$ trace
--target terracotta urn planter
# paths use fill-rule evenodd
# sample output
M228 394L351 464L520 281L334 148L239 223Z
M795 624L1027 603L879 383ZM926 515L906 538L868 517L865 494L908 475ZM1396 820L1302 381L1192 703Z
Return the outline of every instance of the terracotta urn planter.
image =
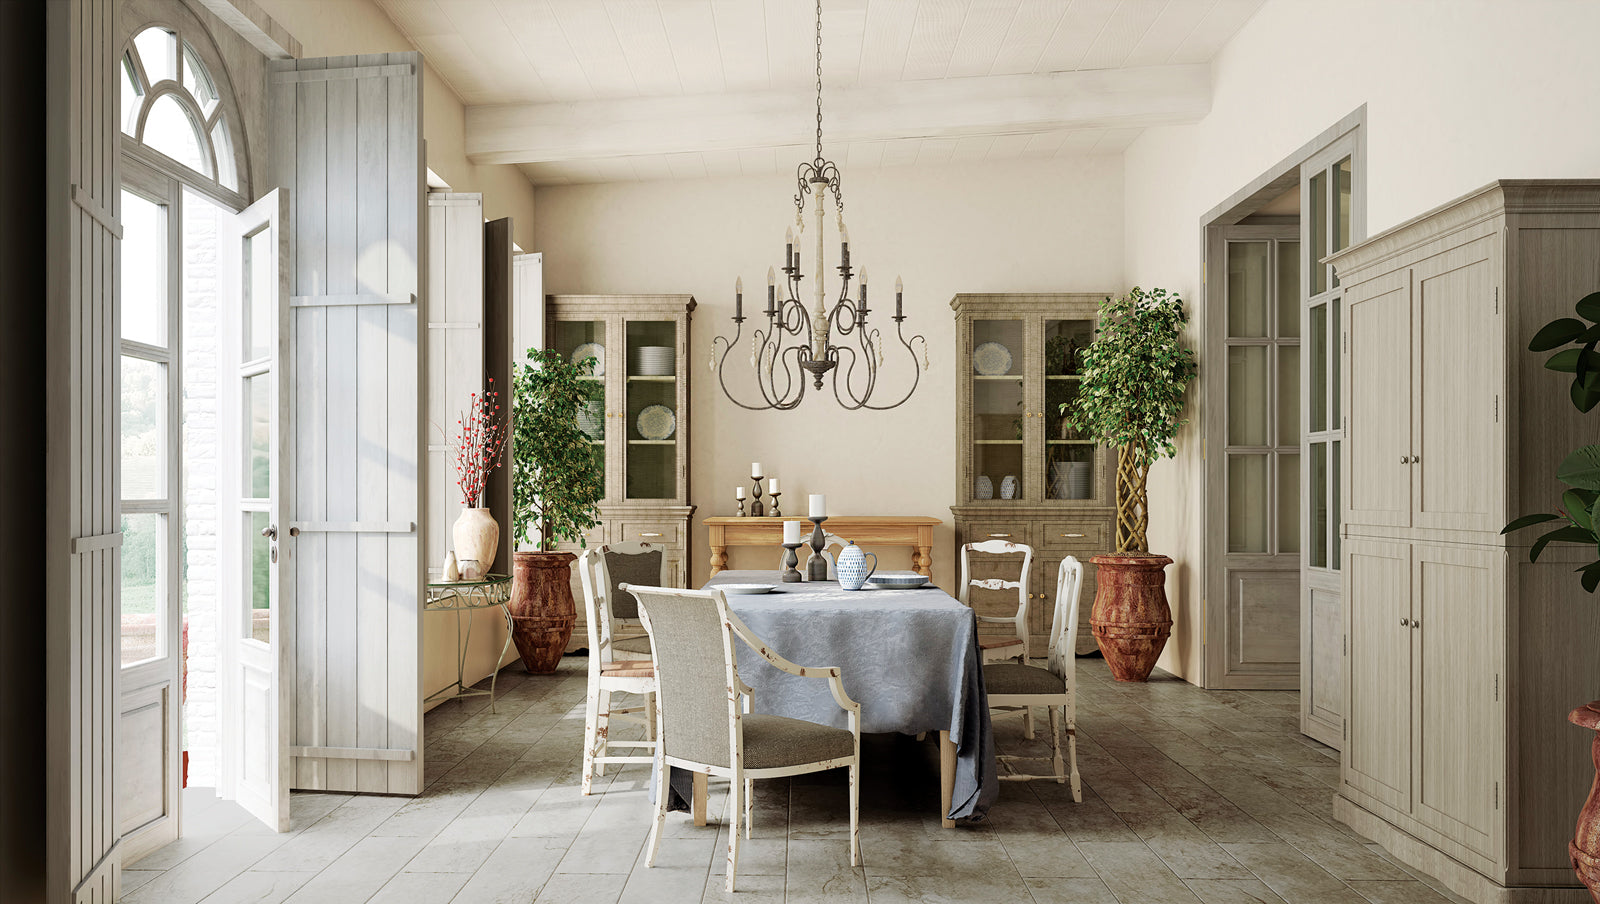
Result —
M570 566L577 556L569 552L519 552L513 555L513 587L509 608L513 626L512 638L526 668L535 674L548 674L556 671L574 628L576 613L570 582L571 576Z
M1600 701L1593 701L1572 711L1568 717L1570 722L1586 729L1597 732L1592 747L1592 755L1597 771L1596 780L1578 817L1573 840L1569 844L1569 855L1575 872L1596 902L1600 902Z
M1090 618L1092 632L1116 679L1120 681L1146 681L1171 634L1172 618L1165 592L1165 567L1173 561L1162 555L1128 553L1093 556L1090 561L1096 565L1097 591Z

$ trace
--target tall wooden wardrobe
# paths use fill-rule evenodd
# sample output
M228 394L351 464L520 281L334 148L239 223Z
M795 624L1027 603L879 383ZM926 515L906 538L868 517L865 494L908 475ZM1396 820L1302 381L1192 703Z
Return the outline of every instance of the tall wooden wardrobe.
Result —
M1538 528L1503 538L1499 529L1519 514L1553 510L1561 503L1556 468L1569 451L1600 436L1600 413L1582 416L1568 401L1569 376L1543 369L1544 355L1526 351L1533 333L1600 286L1600 181L1499 181L1330 257L1348 300L1341 369L1346 415L1343 567L1348 708L1340 788L1334 804L1337 817L1472 901L1587 901L1569 866L1566 845L1595 771L1589 760L1590 735L1565 722L1565 714L1600 693L1600 604L1580 587L1574 568L1594 557L1594 550L1552 546L1536 565L1526 560Z

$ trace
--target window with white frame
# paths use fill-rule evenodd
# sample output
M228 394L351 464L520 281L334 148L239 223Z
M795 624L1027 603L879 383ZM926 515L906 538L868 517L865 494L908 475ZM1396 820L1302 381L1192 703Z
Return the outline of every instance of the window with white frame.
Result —
M196 48L177 31L158 25L147 27L134 36L123 55L121 69L121 130L140 144L232 191L239 191L238 164L228 115L216 81Z

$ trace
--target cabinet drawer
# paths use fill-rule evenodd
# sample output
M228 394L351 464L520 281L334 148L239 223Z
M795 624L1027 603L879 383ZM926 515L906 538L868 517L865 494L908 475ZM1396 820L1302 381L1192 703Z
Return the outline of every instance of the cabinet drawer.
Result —
M639 542L670 547L681 547L683 543L683 526L681 522L673 521L618 521L612 538L612 542Z
M963 543L974 543L992 540L1003 540L1018 544L1033 545L1033 525L1029 522L996 521L998 522L973 522L966 525L963 534Z
M1108 535L1108 524L1104 521L1044 521L1039 524L1039 546L1050 548L1063 548L1075 551L1087 551L1093 554L1109 552L1111 547L1111 539Z

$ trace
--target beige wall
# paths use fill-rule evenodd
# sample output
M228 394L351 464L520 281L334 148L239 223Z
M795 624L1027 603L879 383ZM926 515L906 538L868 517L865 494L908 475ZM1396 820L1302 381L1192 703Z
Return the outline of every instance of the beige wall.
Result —
M763 308L766 267L781 263L784 228L795 219L790 176L539 188L533 250L543 251L547 293L692 293L699 302L692 328L691 502L697 505L691 580L697 584L708 576L705 516L733 513L733 487L748 478L750 461L759 460L783 482L785 511L803 514L807 493L826 493L833 514L920 514L944 519L934 550L936 581L951 588L955 575L949 506L956 502L955 329L949 302L957 292L1110 291L1121 283L1122 172L1117 157L1087 157L938 168L842 169L853 262L869 268L877 324L892 327L892 285L897 272L906 280L907 327L928 336L932 366L913 399L890 412L847 412L828 395L811 394L792 412L750 412L737 408L723 395L707 365L713 335L731 334L734 278L743 275L747 290L746 313ZM729 357L730 385L751 396L748 355L741 348ZM886 349L885 396L910 375L905 362ZM775 555L749 550L731 553L731 566L775 568ZM886 567L909 568L909 555L885 558Z
M475 165L467 160L464 149L464 107L455 93L431 66L425 66L423 84L424 136L427 142L427 166L450 184L452 191L483 193L486 219L514 218L513 240L524 250L533 250L534 189L519 169L510 165ZM301 42L304 57L313 57L417 50L371 0L256 0L263 10Z
M1147 130L1126 152L1125 282L1165 286L1197 301L1200 282L1200 219L1205 212L1361 105L1367 104L1368 232L1373 234L1499 177L1600 177L1600 124L1592 114L1594 85L1600 84L1600 58L1593 53L1593 36L1600 33L1600 4L1545 0L1270 0L1215 61L1213 111L1198 125ZM1160 464L1151 475L1151 546L1179 560L1171 590L1177 625L1162 666L1198 682L1201 676L1200 581L1195 573L1203 527L1199 448L1190 436L1179 461Z

